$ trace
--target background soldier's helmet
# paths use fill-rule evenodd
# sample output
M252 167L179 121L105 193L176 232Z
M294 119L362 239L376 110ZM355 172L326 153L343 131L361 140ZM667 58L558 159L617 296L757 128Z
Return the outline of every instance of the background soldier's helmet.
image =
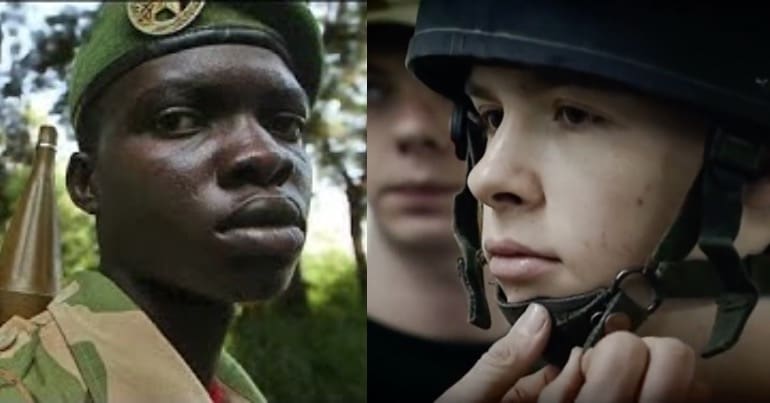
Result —
M410 26L414 26L416 18L418 6L418 0L371 0L367 2L367 21L368 25L379 24L393 24Z
M726 350L736 342L760 294L770 293L770 263L766 254L740 259L732 244L740 226L743 185L768 173L768 145L770 141L770 54L764 41L770 37L770 27L759 13L749 8L727 8L687 1L656 8L614 1L426 0L422 1L406 64L422 82L455 102L452 135L459 158L467 160L469 169L484 155L485 141L474 121L477 117L463 89L472 64L489 63L551 69L590 77L664 100L682 104L708 118L709 127L702 167L677 219L643 267L623 268L613 283L589 293L565 298L539 298L514 304L506 302L500 291L499 303L509 320L514 321L533 300L547 306L555 326L544 358L558 365L565 362L572 345L592 346L603 334L603 322L612 313L627 314L635 329L667 297L714 298L719 307L711 338L703 356L710 356ZM471 321L483 327L489 326L489 315L483 295L482 265L477 218L478 203L466 187L455 204L456 229L464 255L460 265L471 299ZM643 302L628 296L623 286L628 276L640 276L647 281L652 298ZM696 244L707 254L707 261L682 261Z

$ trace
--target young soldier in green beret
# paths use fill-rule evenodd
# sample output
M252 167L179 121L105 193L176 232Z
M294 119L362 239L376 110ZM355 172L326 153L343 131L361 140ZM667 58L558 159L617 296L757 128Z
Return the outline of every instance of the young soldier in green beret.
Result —
M311 166L303 147L303 128L320 82L322 50L317 22L304 4L297 2L150 2L103 4L91 32L75 57L71 72L69 102L80 150L71 157L67 173L67 187L74 204L95 217L101 258L100 272L80 272L41 314L29 320L14 317L0 329L0 401L49 402L262 402L265 398L239 365L221 349L235 302L267 299L281 292L288 283L304 242L306 218L311 192Z
M455 216L463 257L462 268L471 297L472 321L489 327L489 314L483 302L481 267L487 265L499 286L498 305L514 327L484 354L473 369L439 400L446 402L674 402L706 400L709 389L713 401L770 401L768 377L770 295L770 59L764 40L770 32L763 16L750 9L735 9L687 0L659 8L617 1L544 1L488 0L472 1L423 0L406 63L422 82L456 103L452 134L459 154L469 165L466 190L456 199ZM551 364L527 377L539 357Z

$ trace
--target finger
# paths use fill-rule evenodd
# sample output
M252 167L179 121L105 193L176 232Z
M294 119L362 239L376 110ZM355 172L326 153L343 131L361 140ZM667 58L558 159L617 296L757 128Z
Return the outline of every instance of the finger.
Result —
M538 397L543 389L555 379L559 373L559 368L552 365L547 365L538 371L522 378L503 396L502 403L532 403L537 402Z
M536 304L531 304L506 335L491 346L489 350L482 356L468 373L442 395L437 401L446 403L467 402L493 402L498 403L504 394L523 376L528 373L544 348L550 331L550 318L544 307Z
M648 347L649 359L647 370L642 385L639 397L640 403L679 402L685 401L694 377L695 365L695 353L692 348L676 338L663 338L649 337L642 339Z
M581 364L585 380L577 397L577 402L595 403L606 402L626 402L635 401L648 361L648 353L646 344L637 336L625 331L618 331L610 334L601 339L593 349L586 355Z
M571 351L569 359L559 375L542 390L538 402L543 403L550 403L573 402L583 383L583 376L581 370L581 366L582 348L576 347Z

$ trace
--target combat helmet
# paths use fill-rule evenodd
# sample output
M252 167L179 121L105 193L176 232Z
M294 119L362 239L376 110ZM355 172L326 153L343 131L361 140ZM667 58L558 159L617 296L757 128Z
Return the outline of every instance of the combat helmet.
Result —
M426 85L455 102L451 133L458 158L466 160L469 172L482 157L486 146L473 108L463 89L473 63L522 65L559 70L605 80L655 97L687 105L710 120L702 165L677 217L643 266L622 268L612 283L587 293L560 298L538 298L509 304L498 286L498 304L512 324L532 301L546 306L554 324L544 357L545 361L563 366L573 346L592 347L604 334L604 323L612 314L625 314L633 331L667 298L706 298L715 300L718 310L704 357L713 356L734 346L760 295L770 294L770 256L766 253L740 258L733 245L742 217L742 191L747 183L768 173L770 134L770 54L766 50L765 38L770 37L770 26L751 8L730 9L699 2L685 1L658 7L618 1L422 0L407 57L407 67ZM466 187L455 199L455 232L463 253L457 264L470 295L470 322L485 328L491 324L484 292L479 224L479 203ZM628 292L627 280L633 277L646 284L647 293L642 296ZM696 245L706 254L708 260L683 260Z

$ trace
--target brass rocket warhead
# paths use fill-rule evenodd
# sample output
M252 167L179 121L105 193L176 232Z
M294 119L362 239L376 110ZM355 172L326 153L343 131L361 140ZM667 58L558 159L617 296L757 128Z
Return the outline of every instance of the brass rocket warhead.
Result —
M55 200L54 171L57 131L51 126L41 126L32 170L14 213L10 219L0 251L0 324L15 315L28 318L42 312L58 290L61 275L59 233Z

